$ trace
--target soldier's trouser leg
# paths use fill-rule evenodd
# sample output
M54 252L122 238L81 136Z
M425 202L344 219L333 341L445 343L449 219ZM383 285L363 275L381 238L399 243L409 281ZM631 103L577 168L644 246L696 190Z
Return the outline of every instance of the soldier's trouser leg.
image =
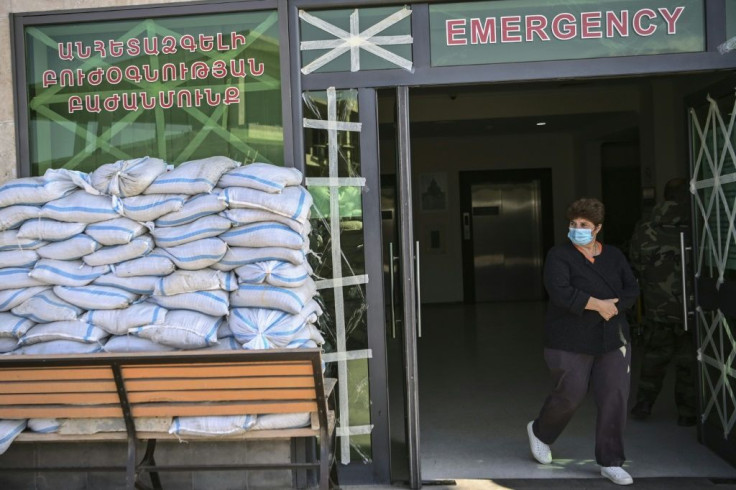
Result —
M675 336L675 353L674 358L676 378L675 383L675 399L679 416L688 417L696 416L697 412L696 401L696 386L697 366L696 355L693 337L690 332L685 332L684 334Z
M646 334L648 338L644 345L644 349L637 393L637 402L645 401L653 404L661 390L667 367L675 352L675 336L671 327L666 324L652 322L646 327L652 330Z

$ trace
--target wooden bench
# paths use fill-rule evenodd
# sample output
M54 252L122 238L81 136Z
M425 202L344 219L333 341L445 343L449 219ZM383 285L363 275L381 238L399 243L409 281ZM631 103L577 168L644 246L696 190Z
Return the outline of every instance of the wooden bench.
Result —
M126 432L70 435L24 432L13 442L92 441L128 441L126 466L108 467L57 467L7 468L13 471L96 471L125 470L127 487L146 488L139 476L148 471L153 488L161 488L158 471L173 471L289 468L293 470L319 470L319 488L328 489L333 460L334 413L328 408L328 398L336 380L323 380L320 349L288 349L263 351L153 352L147 353L34 356L0 356L0 419L53 418L96 418L115 417L124 419ZM207 465L157 466L154 459L155 441L177 439L173 434L137 432L133 420L139 417L158 417L310 412L312 425L303 428L251 431L237 435L212 438L181 437L188 440L253 440L319 437L321 454L310 461L278 464ZM136 441L147 441L145 456L138 462Z

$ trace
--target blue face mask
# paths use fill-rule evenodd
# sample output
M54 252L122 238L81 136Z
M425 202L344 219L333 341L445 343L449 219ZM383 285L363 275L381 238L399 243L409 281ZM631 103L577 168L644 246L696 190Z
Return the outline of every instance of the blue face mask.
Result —
M592 230L584 228L569 228L568 238L576 245L583 246L590 244L592 242L593 238Z

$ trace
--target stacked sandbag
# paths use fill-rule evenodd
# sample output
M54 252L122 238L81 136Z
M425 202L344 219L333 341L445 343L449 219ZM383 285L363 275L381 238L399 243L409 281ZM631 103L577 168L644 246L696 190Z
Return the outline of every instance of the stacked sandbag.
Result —
M259 163L243 166L224 156L186 162L173 169L160 159L145 157L103 165L90 174L65 170L50 170L42 177L14 180L0 187L0 353L29 354L158 351L186 349L256 349L315 347L324 343L315 323L321 312L306 256L309 246L311 196L301 184L303 175L297 170ZM256 413L233 419L214 421L176 420L171 432L184 435L200 433L202 427L227 427L210 433L228 433L230 426L242 431L256 425ZM60 424L35 422L28 425L48 431Z

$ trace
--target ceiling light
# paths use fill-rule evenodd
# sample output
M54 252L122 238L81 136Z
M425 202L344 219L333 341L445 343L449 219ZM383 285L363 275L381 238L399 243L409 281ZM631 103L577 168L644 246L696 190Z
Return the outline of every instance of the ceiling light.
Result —
M545 126L547 123L545 121L541 121L536 123L537 126Z

